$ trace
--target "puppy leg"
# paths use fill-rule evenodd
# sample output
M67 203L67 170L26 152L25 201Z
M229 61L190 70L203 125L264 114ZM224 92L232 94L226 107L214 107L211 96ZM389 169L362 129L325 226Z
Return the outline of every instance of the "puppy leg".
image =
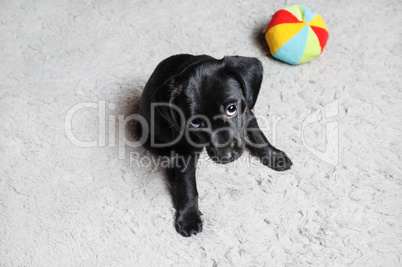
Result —
M247 128L247 135L246 146L249 150L252 155L256 156L260 159L263 164L277 171L284 171L289 169L292 165L291 161L283 151L279 150L270 144L264 134L259 127L256 119L253 113L249 111L247 116L248 122L246 126Z
M176 182L174 200L175 198L176 217L176 221L175 225L177 232L186 237L196 234L202 231L202 227L201 214L198 208L198 194L196 186L196 179L195 175L196 171L196 165L198 158L195 154L188 156L177 156L175 164L174 171Z

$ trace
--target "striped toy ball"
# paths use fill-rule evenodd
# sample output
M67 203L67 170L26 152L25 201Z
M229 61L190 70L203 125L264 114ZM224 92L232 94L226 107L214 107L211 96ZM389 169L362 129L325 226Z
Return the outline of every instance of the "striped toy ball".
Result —
M323 51L328 39L328 30L325 23L320 15L302 5L294 5L280 10L275 13L269 23L265 32L265 37L270 49L272 56L287 63L294 65L305 63L319 56Z

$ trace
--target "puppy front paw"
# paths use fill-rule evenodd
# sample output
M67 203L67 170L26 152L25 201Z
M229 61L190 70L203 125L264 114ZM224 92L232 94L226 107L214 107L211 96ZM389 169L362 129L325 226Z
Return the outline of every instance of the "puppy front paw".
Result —
M202 221L200 215L201 214L198 209L188 209L190 210L186 210L178 212L177 211L175 227L178 233L185 237L188 237L194 235L201 232L202 230Z
M269 153L269 156L262 158L262 163L276 171L284 171L290 169L293 164L292 162L283 151L273 151Z

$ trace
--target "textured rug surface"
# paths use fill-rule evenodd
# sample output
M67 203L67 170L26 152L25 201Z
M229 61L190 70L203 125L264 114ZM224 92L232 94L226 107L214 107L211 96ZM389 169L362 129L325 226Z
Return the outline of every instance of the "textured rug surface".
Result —
M402 141L402 2L389 0L323 1L212 1L18 1L2 0L0 4L0 266L357 266L402 266L402 172L401 167ZM153 158L132 141L131 133L133 121L127 116L136 112L143 87L156 65L167 56L180 53L207 54L219 58L228 55L256 57L263 62L264 78L260 94L254 110L266 135L279 149L284 150L295 164L290 171L279 173L265 167L246 153L237 161L227 165L213 164L204 153L197 171L200 209L203 213L204 232L189 238L182 238L174 229L174 210L168 184L158 158ZM309 63L298 66L291 66L272 59L262 33L272 13L284 7L300 3L321 14L329 29L329 41L322 55Z

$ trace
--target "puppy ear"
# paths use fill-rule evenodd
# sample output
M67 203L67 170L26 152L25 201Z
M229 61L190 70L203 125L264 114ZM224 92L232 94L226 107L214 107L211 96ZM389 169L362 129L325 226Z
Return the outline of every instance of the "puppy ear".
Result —
M254 107L259 93L262 81L263 75L263 67L261 61L256 58L233 56L228 57L224 57L223 61L229 69L230 73L239 81L242 87L244 96L247 104L250 109Z
M182 114L177 114L182 111L178 107L176 103L177 98L180 94L181 90L180 86L176 86L172 77L171 79L167 80L164 84L155 91L154 98L154 102L156 106L156 111L167 121L179 131L180 130L179 117Z

